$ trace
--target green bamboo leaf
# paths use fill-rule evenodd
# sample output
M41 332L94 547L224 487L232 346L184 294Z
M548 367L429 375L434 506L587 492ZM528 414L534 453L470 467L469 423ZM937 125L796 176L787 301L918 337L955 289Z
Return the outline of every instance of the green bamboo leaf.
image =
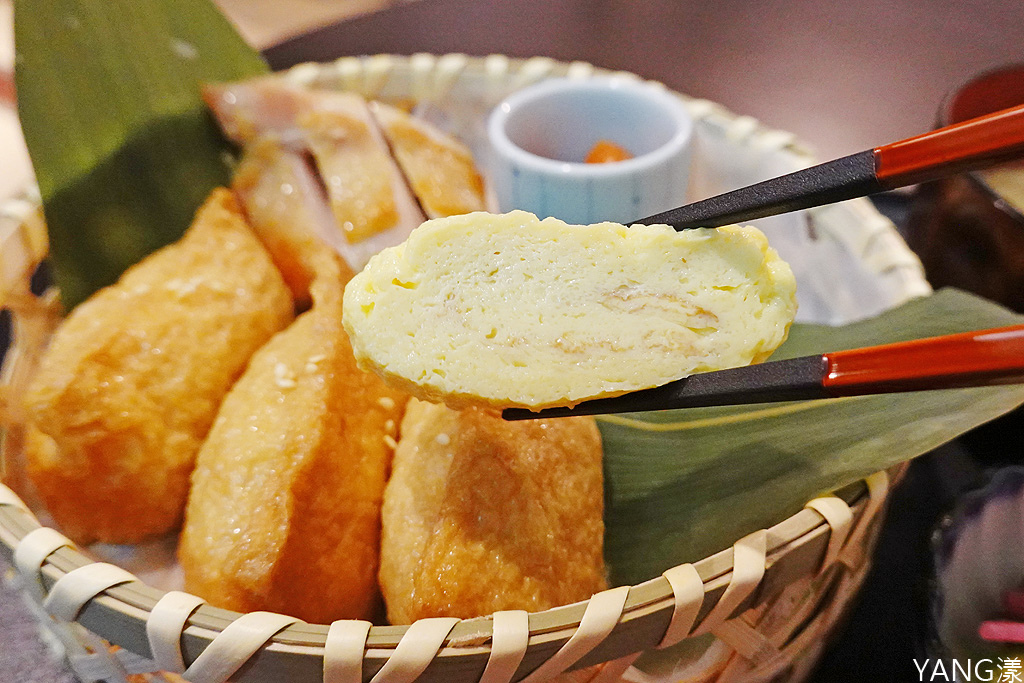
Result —
M606 449L606 557L614 584L634 584L646 580L679 563L697 560L728 547L741 536L776 523L799 510L810 499L928 451L1024 403L1024 385L900 394L760 406L702 409L601 417L599 422ZM984 328L1021 324L1024 317L957 290L946 290L912 302L872 319L840 327L797 325L773 360Z
M69 309L100 287L113 283L126 268L156 249L179 238L209 190L230 180L229 148L201 102L200 82L238 79L268 72L268 67L209 0L15 0L16 79L19 113L41 193L50 237L50 255L65 306Z

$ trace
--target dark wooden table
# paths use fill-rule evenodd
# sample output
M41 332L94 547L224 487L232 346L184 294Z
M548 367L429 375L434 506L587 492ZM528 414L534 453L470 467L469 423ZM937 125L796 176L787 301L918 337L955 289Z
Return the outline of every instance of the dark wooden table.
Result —
M1016 0L720 0L711 3L694 0L423 0L328 27L272 48L265 53L275 67L342 56L379 53L460 52L479 56L496 53L522 57L542 55L564 60L584 60L605 67L632 71L688 94L720 102L737 113L752 115L770 126L794 132L813 146L823 160L904 138L927 129L944 95L974 74L1004 63L1024 60L1024 4Z
M302 62L373 53L458 52L479 56L495 53L524 57L542 55L632 71L686 93L720 102L734 111L756 117L768 125L796 133L824 159L844 155L927 130L944 95L976 73L1009 62L1024 61L1024 4L1018 0L754 0L422 0L371 15L355 18L285 42L266 53L273 66L280 68ZM928 455L911 474L918 487L906 487L894 497L895 521L889 525L876 571L845 635L829 655L817 681L866 680L917 680L911 661L920 646L924 605L919 582L907 583L924 570L927 533L936 516L957 493L951 481L965 479L971 466L955 448L952 456ZM69 672L48 660L34 632L34 625L13 591L0 586L0 681L50 683L71 681Z

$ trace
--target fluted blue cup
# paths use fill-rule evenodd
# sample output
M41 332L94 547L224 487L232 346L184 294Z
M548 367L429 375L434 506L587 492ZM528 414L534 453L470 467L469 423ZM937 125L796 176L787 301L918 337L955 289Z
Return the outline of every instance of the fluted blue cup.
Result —
M630 222L686 203L693 123L682 100L661 86L623 76L548 79L513 93L495 108L487 121L490 145L489 176L500 211L523 209L543 218L553 216L570 223L587 224L604 221ZM610 141L632 153L631 159L599 164L583 162L589 150L600 140Z

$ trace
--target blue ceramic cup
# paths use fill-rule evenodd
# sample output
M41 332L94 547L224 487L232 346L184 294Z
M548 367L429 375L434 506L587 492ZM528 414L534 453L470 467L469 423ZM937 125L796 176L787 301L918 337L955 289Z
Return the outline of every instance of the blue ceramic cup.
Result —
M627 223L686 203L693 123L682 100L662 87L623 76L576 79L549 79L515 92L496 107L487 122L490 143L489 176L500 211L523 209L543 218L553 216L570 223L587 224L604 221ZM610 141L633 154L631 159L607 163L583 163L588 151L600 140Z

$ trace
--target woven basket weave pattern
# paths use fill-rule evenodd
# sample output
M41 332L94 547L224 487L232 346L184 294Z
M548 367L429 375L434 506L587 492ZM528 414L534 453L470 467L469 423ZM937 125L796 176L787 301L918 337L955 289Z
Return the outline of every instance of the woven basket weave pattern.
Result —
M640 653L703 634L713 634L698 665L681 658L671 680L716 681L801 679L863 578L889 479L885 473L812 502L797 515L737 541L733 547L696 563L674 568L644 584L607 590L588 601L540 613L506 612L476 619L427 619L408 627L374 627L355 620L315 626L270 613L237 614L210 607L194 596L150 588L120 568L92 561L62 535L39 525L19 495L29 491L21 476L17 398L57 320L56 295L32 296L27 282L47 248L36 196L10 205L0 217L0 304L12 314L14 344L5 361L0 390L6 433L2 456L5 487L0 485L0 548L17 568L17 578L44 623L64 645L68 659L83 680L126 681L129 674L152 673L150 680L180 680L166 670L195 681L253 680L409 682L423 673L423 680L542 681L569 669L588 669L577 681L648 680L648 676L630 665ZM564 64L548 59L416 55L346 58L329 65L301 65L285 75L296 83L357 91L367 96L439 106L454 100L477 118L510 91L550 75L582 77L602 71L584 63ZM856 202L837 219L825 218L867 268L896 281L895 303L928 291L918 264L886 221ZM752 118L735 116L713 103L683 98L696 120L719 129L728 142L762 150L783 150L810 164L810 159L789 134L764 129Z

